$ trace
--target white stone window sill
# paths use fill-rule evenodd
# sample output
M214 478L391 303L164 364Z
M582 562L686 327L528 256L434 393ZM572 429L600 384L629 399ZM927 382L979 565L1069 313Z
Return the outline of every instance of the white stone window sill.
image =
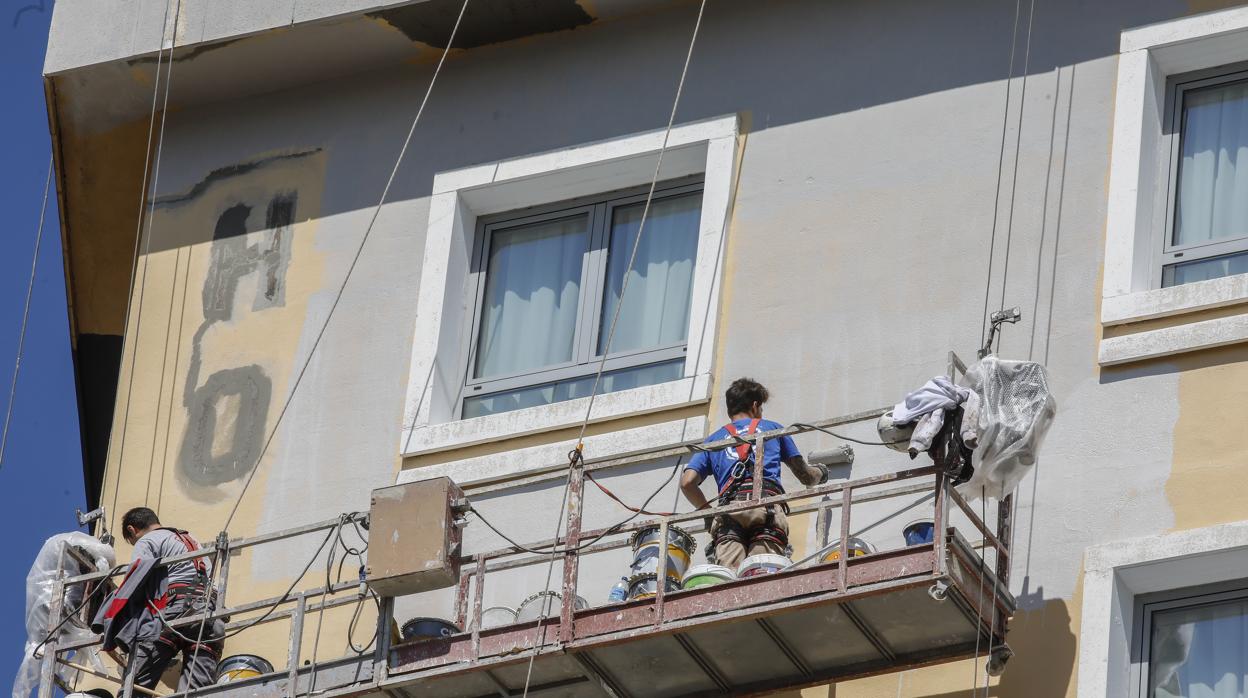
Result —
M1101 316L1102 324L1107 327L1201 312L1248 302L1248 273L1167 288L1131 293L1103 299ZM1189 351L1208 349L1248 341L1248 315L1211 319L1102 339L1099 352L1099 364L1110 365L1163 357Z
M422 425L403 431L404 457L417 456L579 426L584 419L589 405L589 397L502 413L444 423ZM709 372L664 383L599 395L594 400L590 422L594 423L674 409L709 402L712 380Z

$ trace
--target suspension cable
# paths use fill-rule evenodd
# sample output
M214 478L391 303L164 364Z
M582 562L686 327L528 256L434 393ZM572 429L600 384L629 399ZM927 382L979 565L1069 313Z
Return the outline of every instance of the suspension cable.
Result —
M16 390L23 355L30 308L34 287L48 200L54 165L53 157L50 153L47 174L43 191L42 201L35 240L27 291L25 298L10 389L0 442L0 468L2 468L7 445L9 430L14 407Z
M584 436L592 414L592 410L625 300L630 278L647 220L683 91L705 10L707 0L701 0L662 141L628 262L623 275L620 291L587 405L585 415L579 429L576 445L569 460L568 476L563 489L563 494L556 522L554 539L558 539L563 522L573 470L582 461ZM543 602L535 631L535 646L528 663L522 698L527 698L535 660L542 648L542 627L549 611L549 604ZM549 593L555 558L553 555L548 565L544 589Z
M121 357L125 356L128 347L137 355L137 344L138 324L141 319L142 302L140 297L139 308L136 317L135 342L130 341L130 317L133 307L131 300L134 295L140 248L142 239L144 211L148 196L149 174L152 162L152 148L156 122L156 111L161 83L161 67L164 57L165 30L168 25L169 9L173 0L166 0L164 16L161 27L161 38L158 47L146 145L136 224L135 239L122 328L122 338ZM121 432L118 436L118 456L114 481L112 505L113 523L118 523L118 506L124 450L134 379L134 359L127 378L125 405L121 422ZM105 467L112 461L114 439L110 437L106 448ZM176 39L176 23L173 31ZM172 45L171 41L170 64L172 55ZM162 114L162 124L166 117Z
M328 312L314 340L277 417L265 440L224 524L223 530L227 529L235 516L294 398L338 307L380 213L386 201L442 69L453 45L469 2L464 0L447 42L389 175L378 202L374 207L371 216L342 281L329 308Z

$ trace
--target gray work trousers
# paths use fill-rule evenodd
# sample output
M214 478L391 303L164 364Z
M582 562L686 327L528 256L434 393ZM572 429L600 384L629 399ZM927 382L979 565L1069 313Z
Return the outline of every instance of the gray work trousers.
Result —
M213 685L223 645L224 624L219 618L203 623L203 631L199 642L188 641L196 638L201 625L195 623L177 628L177 633L160 623L150 624L135 641L130 660L135 675L134 684L147 688L154 688L167 668L180 651L183 656L183 664L178 686L179 693ZM165 618L170 621L202 611L207 607L202 597L183 597L172 601L163 610Z

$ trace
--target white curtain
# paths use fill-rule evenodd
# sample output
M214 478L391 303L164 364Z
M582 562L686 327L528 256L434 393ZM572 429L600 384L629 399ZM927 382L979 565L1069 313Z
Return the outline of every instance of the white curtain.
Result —
M1188 92L1184 97L1185 117L1182 136L1182 157L1179 174L1178 206L1173 244L1183 245L1248 235L1248 82Z
M587 217L572 218L496 231L491 235L484 301L475 370L475 377L497 376L536 369L572 359L583 259L588 246Z
M690 307L690 298L700 216L700 193L652 201L629 281L610 352L615 353L678 343L686 339ZM605 351L612 318L618 303L629 258L636 240L644 206L640 203L615 209L610 233L607 286L604 297L598 349L599 353Z
M1180 609L1154 613L1150 649L1150 698L1248 698L1248 601L1233 601L1212 605Z

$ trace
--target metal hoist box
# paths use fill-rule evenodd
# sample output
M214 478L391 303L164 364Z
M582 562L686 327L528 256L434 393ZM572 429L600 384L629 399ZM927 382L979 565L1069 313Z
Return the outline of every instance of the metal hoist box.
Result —
M463 491L447 477L375 489L371 496L368 561L365 572L367 584L380 596L398 596L454 586L458 581L460 573L459 559L462 529L456 522L455 511L457 505L463 498Z

